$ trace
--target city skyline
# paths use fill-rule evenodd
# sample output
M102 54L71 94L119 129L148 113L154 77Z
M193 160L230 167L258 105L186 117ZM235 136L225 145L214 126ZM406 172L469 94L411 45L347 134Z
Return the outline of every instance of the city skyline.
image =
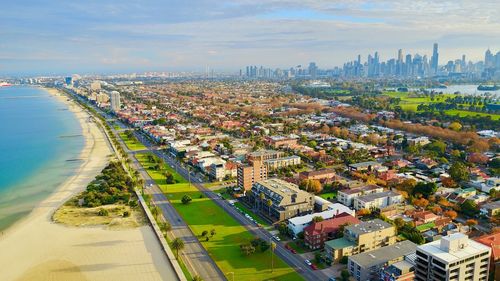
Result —
M407 53L431 54L433 43L438 42L440 50L440 61L444 62L465 55L472 61L483 60L485 49L490 47L495 55L500 42L500 20L494 15L500 8L500 4L492 1L472 1L433 3L429 1L380 1L375 3L360 1L270 1L264 5L245 0L233 2L201 0L184 3L178 1L138 3L131 1L117 3L101 2L41 4L35 1L5 3L4 8L9 11L0 21L2 41L0 55L0 75L21 74L107 73L153 71L204 71L206 66L219 71L238 71L242 66L259 62L274 68L314 61L326 68L340 66L347 60L352 60L359 54L367 54L377 50L381 57L394 57L394 50L403 49Z

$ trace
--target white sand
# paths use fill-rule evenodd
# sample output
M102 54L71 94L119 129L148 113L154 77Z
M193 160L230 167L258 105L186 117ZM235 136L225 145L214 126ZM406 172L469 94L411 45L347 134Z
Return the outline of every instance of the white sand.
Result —
M160 245L149 226L123 230L108 230L103 227L88 228L84 227L69 227L53 223L51 217L55 210L72 196L83 190L108 162L111 151L104 135L94 123L88 121L90 116L77 105L52 91L54 96L67 104L80 121L86 141L81 157L84 161L75 176L71 177L63 184L54 193L35 208L31 214L4 232L0 237L0 280L4 281L13 280L173 280L174 272L162 251Z

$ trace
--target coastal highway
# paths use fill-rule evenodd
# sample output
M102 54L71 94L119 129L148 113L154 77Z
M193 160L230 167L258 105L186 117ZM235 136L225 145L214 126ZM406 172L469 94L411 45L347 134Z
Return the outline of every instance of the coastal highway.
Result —
M202 176L191 172L190 177L192 184L206 196L212 200L234 218L242 225L253 235L258 237L266 241L271 241L272 236L269 232L262 228L257 226L240 213L224 199L218 197L216 193L204 187L202 183ZM305 264L304 259L298 255L292 253L285 248L283 243L274 241L277 246L274 253L292 267L307 280L328 280L329 276L318 270L312 270L309 266ZM141 134L136 133L136 136L149 150L162 159L179 173L183 177L188 178L188 170L174 158L168 154L156 148L157 147Z
M193 272L199 275L205 280L226 280L224 275L213 261L186 224L177 212L169 202L165 195L138 162L134 155L136 153L151 152L160 157L183 177L191 179L192 184L206 196L212 200L234 218L252 234L266 241L271 241L272 235L266 230L256 226L243 215L234 208L225 200L220 198L213 192L203 186L203 176L192 172L189 173L185 166L163 151L159 150L156 145L140 133L135 132L137 139L143 143L147 148L147 150L139 151L129 151L121 139L117 134L116 130L111 128L124 148L131 157L134 168L139 171L145 180L147 186L152 186L146 189L148 193L152 194L153 202L160 207L163 215L172 224L172 231L175 237L179 237L185 241L186 246L183 252L186 258L186 266ZM319 270L312 270L299 255L293 254L285 248L283 243L274 241L276 244L275 254L293 268L307 280L328 280L328 276ZM113 119L113 117L103 112L99 108L93 107L107 119ZM127 126L118 121L122 128L128 128ZM233 277L237 280L237 276Z
M193 276L198 274L203 280L210 281L214 281L227 280L222 272L210 257L197 238L170 203L165 195L160 189L156 183L143 168L135 157L135 154L141 152L150 152L150 150L138 151L130 151L119 136L117 130L108 121L114 118L92 105L98 113L105 117L114 135L128 155L131 162L132 167L139 172L145 181L145 192L151 194L153 204L159 206L165 219L171 223L172 227L171 234L177 238L181 238L184 242L185 246L180 255L184 256L183 260L186 266ZM127 128L127 126L119 122L120 128ZM83 102L87 102L77 95L73 95ZM152 145L148 142L144 142L150 145Z

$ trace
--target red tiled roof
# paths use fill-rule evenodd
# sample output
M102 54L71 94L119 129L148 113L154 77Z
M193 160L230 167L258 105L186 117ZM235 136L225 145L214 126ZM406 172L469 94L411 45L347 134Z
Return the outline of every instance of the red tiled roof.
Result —
M487 235L482 236L474 239L476 241L490 247L492 250L492 256L494 261L497 261L500 257L500 231L499 233Z
M347 213L342 213L331 219L326 220L319 222L313 223L305 228L304 229L304 233L308 233L310 235L315 235L319 234L323 232L327 232L328 233L337 231L341 226L347 223L350 224L357 224L361 222L356 218Z

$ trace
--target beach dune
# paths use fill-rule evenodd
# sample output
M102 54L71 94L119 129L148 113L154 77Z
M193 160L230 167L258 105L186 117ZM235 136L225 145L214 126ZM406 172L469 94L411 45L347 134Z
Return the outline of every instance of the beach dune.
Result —
M175 274L163 252L150 226L118 230L110 230L103 227L69 227L52 222L51 217L55 210L67 200L84 189L89 182L95 177L108 162L112 152L103 132L80 107L56 92L52 92L53 96L66 103L79 119L86 142L80 158L84 160L78 171L55 191L52 195L37 206L30 215L20 221L0 235L0 263L3 267L0 271L0 281L14 280L175 280Z

